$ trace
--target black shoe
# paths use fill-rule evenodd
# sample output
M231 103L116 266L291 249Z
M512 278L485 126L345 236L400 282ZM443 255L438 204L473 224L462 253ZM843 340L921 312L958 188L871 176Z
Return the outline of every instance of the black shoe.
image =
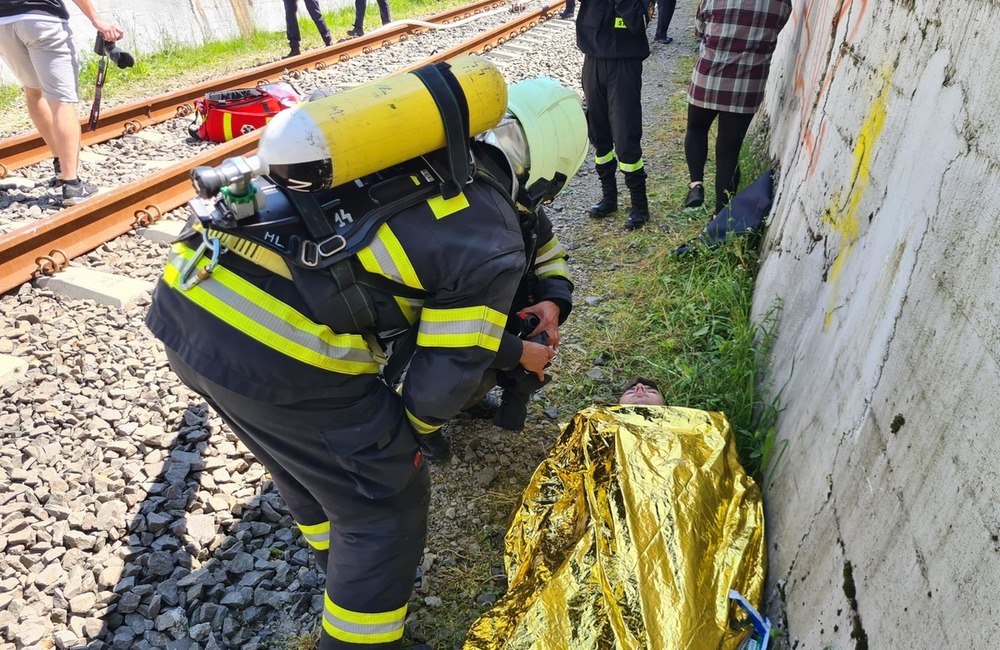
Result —
M630 230L635 230L644 226L649 220L648 213L644 213L636 211L629 214L629 215L624 225L625 229Z
M81 179L77 179L75 183L69 182L64 182L62 186L63 206L73 206L97 194L100 189L96 186L86 182Z
M653 40L657 43L664 44L669 44L673 42L673 38L668 36L660 38L656 38Z
M689 188L689 190L684 200L683 205L684 208L690 208L702 206L704 202L704 186L699 184Z
M302 52L298 49L292 49L289 53L282 57L283 59L287 59L295 57L300 55L301 53Z
M501 403L499 398L494 393L487 393L480 402L461 412L464 416L475 419L492 419L500 408Z
M333 42L332 36L327 35L329 36L327 36L323 38L324 44L326 46L330 46L334 43Z
M563 19L572 19L574 16L575 11L569 10L565 10L559 14L559 17Z
M347 31L347 35L351 37L359 37L364 35L363 29L352 29Z

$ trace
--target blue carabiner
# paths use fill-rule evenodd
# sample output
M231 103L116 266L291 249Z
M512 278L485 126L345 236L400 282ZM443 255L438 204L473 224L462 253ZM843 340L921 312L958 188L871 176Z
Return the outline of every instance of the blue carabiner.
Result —
M207 280L217 265L220 256L225 250L218 238L209 238L205 232L202 233L203 240L192 258L188 260L180 271L179 284L182 290L188 291L202 281ZM208 265L202 268L197 268L198 262L211 247L211 258Z

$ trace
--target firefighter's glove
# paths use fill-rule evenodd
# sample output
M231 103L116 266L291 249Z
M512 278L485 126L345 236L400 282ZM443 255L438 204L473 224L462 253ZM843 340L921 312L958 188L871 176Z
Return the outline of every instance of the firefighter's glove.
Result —
M417 434L416 437L423 457L430 461L440 461L450 459L451 455L450 443L443 433L437 431L433 433L425 435Z

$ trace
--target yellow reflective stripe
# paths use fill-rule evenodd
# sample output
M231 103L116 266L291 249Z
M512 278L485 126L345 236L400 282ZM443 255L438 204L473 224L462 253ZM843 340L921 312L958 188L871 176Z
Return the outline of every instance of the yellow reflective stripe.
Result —
M441 219L469 207L469 203L467 198L463 192L458 195L450 199L446 199L442 196L438 196L430 199L427 202L433 213L436 219Z
M287 264L282 256L252 241L231 234L209 229L208 236L219 239L220 243L227 247L229 251L288 280L292 280L292 276ZM203 232L204 228L201 223L195 223L193 229L198 232Z
M565 250L561 245L558 239L553 237L543 246L538 249L535 259L536 264L546 262L556 257L565 257Z
M540 279L545 279L551 277L564 277L569 280L568 267L565 250L561 245L557 238L553 237L545 245L541 247L536 255L535 266L535 270L536 276Z
M415 324L419 318L423 301L419 299L398 296L394 296L394 300L409 324Z
M619 29L623 29L627 28L623 18L616 16L615 19L614 28Z
M416 344L421 347L438 347L453 348L478 346L496 353L499 348L500 342L507 316L486 306L451 309L436 309L424 307L422 311Z
M425 435L433 433L442 427L444 425L432 425L422 421L414 415L406 408L406 414L412 427L418 434Z
M394 610L380 613L371 613L353 612L337 605L324 593L325 607L323 622L324 630L334 638L348 643L365 644L389 643L402 638L407 605Z
M326 326L315 323L300 313L223 267L217 266L208 278L187 290L180 289L180 269L188 259L194 257L194 251L181 244L177 244L164 272L164 281L172 288L222 321L261 343L298 361L323 369L350 375L375 374L379 369L364 338L355 334L335 334ZM198 260L197 267L204 268L211 261L203 257Z
M328 550L330 542L330 522L328 521L322 523L313 525L306 525L298 523L297 525L309 545L317 550Z
M615 159L615 155L613 149L604 155L595 155L595 162L598 164L604 164L612 161Z
M374 239L368 246L360 251L357 256L364 268L370 272L380 274L392 280L423 291L423 287L401 244L387 224L383 224L378 230Z
M569 280L568 265L563 258L558 258L544 264L536 264L535 271L536 275L540 280L552 277L564 277Z
M223 134L226 141L233 139L232 126L232 113L225 111L223 113Z
M619 166L622 171L629 172L633 172L643 168L644 166L643 160L640 158L637 162L633 163L628 163L620 162Z

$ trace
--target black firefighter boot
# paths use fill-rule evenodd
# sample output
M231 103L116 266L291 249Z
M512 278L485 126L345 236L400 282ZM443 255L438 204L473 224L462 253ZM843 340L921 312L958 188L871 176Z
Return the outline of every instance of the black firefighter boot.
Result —
M591 207L589 213L591 217L598 218L604 218L616 212L618 208L617 201L618 196L616 180L617 161L614 159L605 163L600 163L596 165L597 174L600 180L602 192L602 197L600 201Z
M625 183L630 192L631 204L631 209L625 224L625 229L632 230L640 228L646 224L650 219L646 189L646 183L647 175L641 167L638 171L625 172Z

